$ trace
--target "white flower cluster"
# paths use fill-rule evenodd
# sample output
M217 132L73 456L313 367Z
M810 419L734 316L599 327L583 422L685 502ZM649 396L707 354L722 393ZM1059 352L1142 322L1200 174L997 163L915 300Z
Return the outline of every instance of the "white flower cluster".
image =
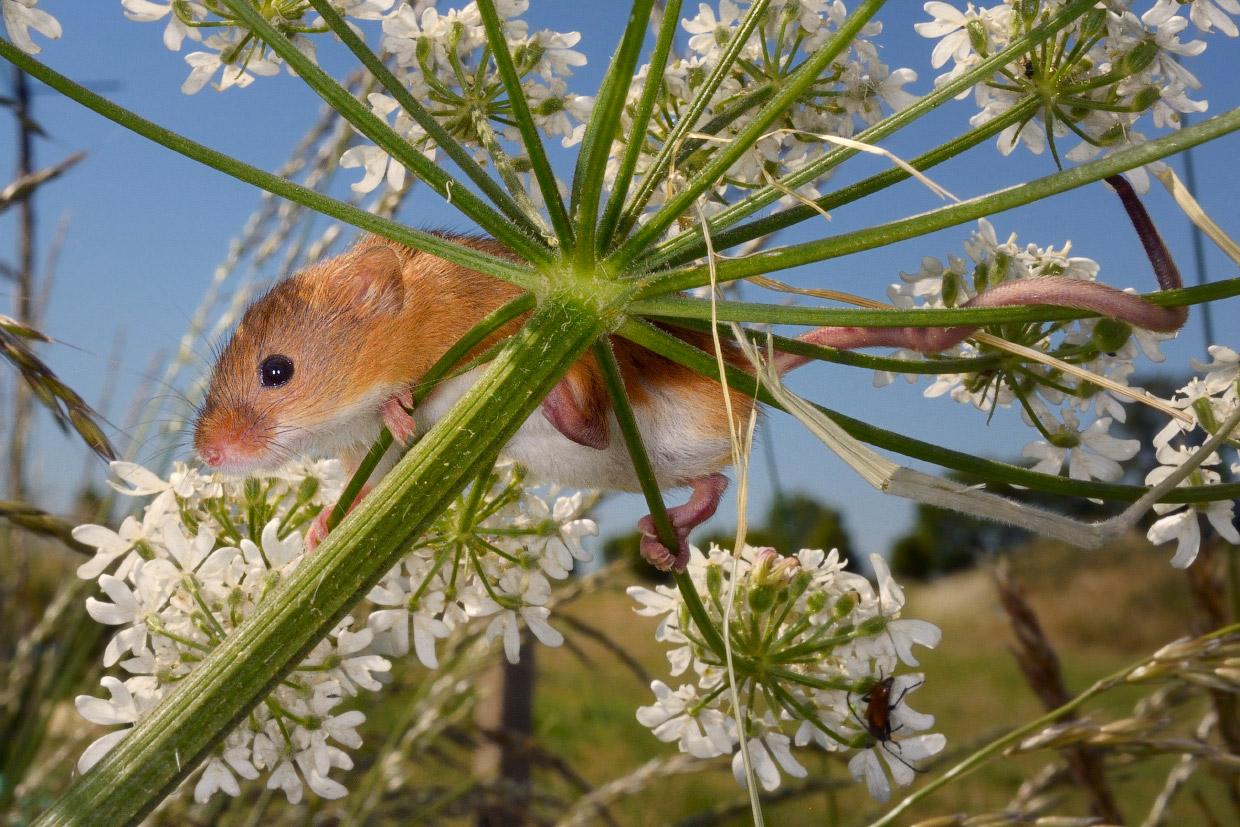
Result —
M642 605L639 615L662 617L655 639L674 647L668 654L672 676L693 675L694 681L672 689L659 680L651 683L657 702L638 709L638 720L664 742L678 742L680 750L702 759L736 752L731 763L739 784L745 781L724 656L710 640L723 638L724 605L731 594L732 608L728 631L747 744L757 779L767 791L778 787L782 771L797 778L807 775L790 748L813 743L828 751L859 750L848 763L854 779L864 779L873 798L884 802L890 797L891 784L879 760L880 753L897 784L910 784L917 762L940 751L946 743L942 734L912 734L933 726L934 717L910 710L904 696L921 685L921 675L892 675L900 662L916 666L912 645L937 646L941 630L926 621L898 618L905 598L881 556L870 558L878 579L878 593L865 578L845 570L837 551L803 550L794 557L781 557L774 549L746 547L736 556L715 546L706 554L693 547L687 570L714 631L709 635L697 624L681 592L667 587L631 587L627 592Z
M199 44L203 50L188 53L185 59L191 70L181 89L186 94L196 93L210 81L216 90L223 91L233 86L244 87L253 82L255 76L269 76L277 74L283 61L234 17L226 5L216 0L121 0L127 18L141 22L155 22L168 18L163 33L164 46L178 52L186 39ZM327 32L328 28L306 0L292 0L276 4L256 4L260 13L278 30L292 41L302 53L313 60L315 56L315 41L309 36ZM332 7L340 15L358 20L378 20L396 0L333 0ZM211 81L218 73L219 81Z
M880 22L866 24L847 49L820 73L819 80L798 100L790 105L771 130L751 147L716 186L704 208L708 216L720 212L735 197L812 163L830 148L823 135L847 137L880 120L886 111L901 109L916 99L902 87L918 78L915 71L904 68L893 70L879 60L877 47L868 39L882 31ZM714 154L751 124L765 97L779 90L789 77L835 33L848 14L841 0L772 0L728 73L691 131L714 136L668 171L667 180L652 192L649 206L656 207L695 176ZM688 56L671 62L665 69L647 134L633 135L633 116L649 79L650 65L642 65L632 81L622 123L621 138L613 146L605 181L612 187L629 139L643 141L634 177L636 187L690 105L698 96L737 32L752 3L720 0L717 10L702 2L697 16L681 23L690 35ZM804 197L816 197L822 177L797 189Z
M396 57L395 75L418 101L433 101L432 112L461 144L475 151L480 162L493 155L497 136L519 144L520 134L511 119L511 106L489 49L481 15L475 2L440 14L432 0L401 6L383 18L383 49ZM586 65L585 55L570 48L580 40L579 32L529 31L526 23L516 18L528 9L528 0L506 0L495 3L532 118L548 137L560 136L566 148L580 141L593 107L593 98L568 92L566 78L572 76L572 67ZM406 170L375 145L365 144L347 150L340 161L343 167L363 167L367 175L352 188L363 193L375 189L386 175L390 187L400 189ZM434 143L388 94L372 93L368 99L374 113L385 119L395 113L394 129L433 160L437 152ZM514 166L528 166L520 158Z
M1025 422L1038 430L1043 438L1025 446L1023 455L1037 460L1034 470L1055 475L1067 471L1071 479L1118 481L1124 472L1118 462L1132 458L1139 449L1138 441L1116 439L1107 433L1113 422L1126 422L1129 399L1040 363L1014 365L998 361L974 372L937 374L925 392L927 398L947 394L954 400L987 411L1019 402ZM889 287L890 300L899 307L955 308L985 290L1006 282L1043 276L1058 276L1093 282L1100 268L1089 258L1070 256L1070 243L1059 249L1017 244L1015 233L1000 244L991 222L980 218L978 228L965 244L966 259L949 254L946 264L926 256L918 273L901 273L902 283ZM1064 323L987 325L984 330L1008 341L1037 350L1125 386L1140 351L1153 361L1163 361L1158 344L1172 335L1152 333L1106 319L1093 318ZM899 350L892 355L909 360L998 356L1000 351L968 340L940 354L929 357L912 350ZM896 374L880 370L875 377L875 386L889 385ZM1087 427L1081 428L1081 414L1093 414ZM908 382L916 382L921 374L906 373Z
M421 662L435 667L435 640L473 617L492 617L486 638L502 637L508 658L517 659L520 623L524 621L545 644L558 645L562 639L547 623L548 576L565 578L575 559L587 559L578 538L597 532L594 523L580 518L582 495L558 498L552 506L522 488L513 466L503 465L461 497L370 595L382 609L358 608L360 623L347 616L249 715L207 761L193 793L202 802L218 791L240 795L237 778L256 779L265 770L268 788L283 790L291 804L300 801L305 786L326 799L344 796L346 787L327 776L332 768L350 769L352 761L342 747L357 748L363 713L337 708L362 689L377 691L391 664L382 654L406 654L411 630ZM343 479L338 461L288 465L277 477L221 480L178 464L168 481L133 463L113 462L113 472L127 485L116 489L133 496L153 496L140 517L128 516L116 532L99 524L78 526L73 537L97 549L97 555L78 569L79 577L97 580L107 600L88 599L87 610L96 621L120 627L105 649L104 666L119 665L131 677L102 679L110 699L80 696L76 704L83 718L102 725L133 725L237 627L305 557L302 529L341 494ZM82 754L78 768L84 773L128 733L128 726L98 739Z
M1228 347L1210 346L1212 361L1204 364L1192 359L1193 369L1204 373L1203 378L1195 378L1178 391L1171 403L1193 415L1192 424L1173 419L1153 440L1159 466L1148 474L1145 484L1154 485L1165 479L1194 455L1195 447L1189 438L1217 433L1220 424L1240 406L1236 382L1240 379L1240 355ZM1201 537L1200 516L1204 515L1220 536L1231 544L1240 544L1240 535L1235 526L1232 501L1215 501L1198 504L1159 503L1153 509L1160 517L1149 529L1147 536L1151 543L1160 544L1175 539L1178 546L1171 564L1184 569L1195 560L1199 551ZM1221 477L1216 468L1222 460L1215 451L1179 485L1185 487L1220 483ZM1240 473L1240 461L1233 461L1229 467L1233 478ZM1234 439L1229 446L1237 460L1237 443Z
M488 642L501 637L508 661L517 662L522 621L544 645L559 646L564 638L547 623L551 579L566 579L576 561L589 561L592 557L582 548L581 537L597 535L597 524L580 516L587 505L581 492L556 498L552 505L523 488L517 465L501 460L487 482L453 503L394 569L369 593L369 601L385 608L370 614L369 625L375 631L384 652L399 656L409 652L411 636L417 658L429 668L436 668L435 642L474 617L492 617L485 632Z
M1207 45L1201 40L1182 41L1178 38L1191 20L1202 33L1216 28L1233 37L1239 32L1228 14L1240 14L1240 4L1233 0L1157 0L1138 18L1132 0L1105 0L1028 54L1017 55L988 81L974 87L975 100L981 111L970 120L975 127L994 120L1031 95L1044 101L1036 119L1023 119L1001 131L997 147L1007 155L1019 141L1038 154L1049 144L1057 158L1056 139L1074 135L1081 141L1063 156L1072 161L1084 161L1143 143L1147 137L1133 126L1148 111L1156 128L1179 128L1181 113L1205 111L1206 103L1188 97L1202 87L1198 80L1181 62L1182 57L1199 55ZM949 3L936 0L923 6L934 21L916 25L916 31L927 38L939 38L930 63L937 69L952 61L952 69L935 79L939 86L967 71L1059 12L1069 0L1043 0L1039 4L1013 0L987 7L959 9ZM1140 169L1128 172L1138 192L1148 189L1148 176ZM1189 19L1179 16L1187 7Z

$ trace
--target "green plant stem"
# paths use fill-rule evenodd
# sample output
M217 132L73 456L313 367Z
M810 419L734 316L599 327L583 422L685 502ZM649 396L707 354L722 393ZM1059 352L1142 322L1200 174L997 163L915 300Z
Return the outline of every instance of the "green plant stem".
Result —
M538 184L562 250L572 250L575 244L572 223L562 202L554 174L531 114L503 30L503 26L492 0L478 0L477 6L482 18L493 57L506 90L513 117L521 134L523 144L529 156L533 174Z
M537 228L516 204L422 104L415 99L409 91L336 12L328 0L310 0L311 4L333 31L400 106L457 165L495 204L504 214L530 232L536 232Z
M1240 129L1240 107L1174 133L1112 155L1029 182L915 216L852 232L714 264L719 282L763 274L839 257L913 238L1047 198L1157 160ZM710 268L704 265L652 274L644 279L638 297L645 298L703 286L711 282Z
M878 427L820 405L814 405L849 434L871 445L951 469L977 475L993 482L1015 485L1067 496L1133 502L1149 491L1146 487L1074 480L1042 473L946 448ZM685 343L679 339L640 321L629 319L616 331L619 335L709 377L718 378L715 356ZM1196 503L1240 498L1240 483L1175 488L1164 495L1160 502ZM778 409L782 409L775 399L747 373L727 366L729 387Z
M594 346L594 354L603 376L604 381L645 497L660 541L670 550L676 550L679 544L668 514L625 389L619 367L609 343L601 340ZM691 579L683 572L674 572L675 580L693 619L707 644L720 658L724 657L725 649L724 641L703 606Z
M713 249L723 250L767 235L821 215L820 210L829 212L912 177L904 168L897 166L815 199L811 202L819 209L802 204L791 207L732 229L725 229L752 212L750 200L762 207L776 198L759 199L757 193L722 211L707 221ZM968 150L995 136L1008 126L1018 122L1038 108L1037 99L1027 99L998 117L909 161L909 165L919 171L927 170ZM642 259L643 265L655 269L678 266L703 256L706 245L699 233L684 233L652 251L650 256ZM837 166L858 151L851 148L837 148L828 153L836 162L826 169ZM800 171L794 175L801 178Z
M627 138L626 147L597 231L597 249L601 254L610 248L635 168L646 140L647 132L662 84L668 59L680 22L679 16L682 0L671 0L664 7L663 16L646 80Z
M1059 707L993 741L906 798L877 820L870 823L869 827L883 827L896 823L896 819L914 805L943 787L969 774L982 766L990 759L1028 735L1057 722L1066 714L1075 710L1091 699L1125 682L1129 675L1149 662L1148 658L1118 671L1096 682L1081 694ZM1210 633L1207 638L1219 638L1240 631L1240 625L1232 625Z
M542 282L528 267L447 240L440 236L410 228L357 207L334 199L211 149L151 122L68 79L12 46L7 40L0 38L0 56L67 97L143 137L216 170L313 210L392 240L528 289Z
M598 210L604 187L606 169L613 142L617 133L655 0L633 0L628 20L619 45L610 63L602 84L578 154L578 161L573 178L573 211L577 224L578 243L576 263L583 270L593 267L597 254L595 250Z
M1096 5L1092 0L1078 0L1063 8L1051 19L1011 43L1003 50L987 58L967 72L936 89L913 104L892 114L853 137L857 141L873 144L913 123L932 110L948 102L977 83L984 81L1012 60L1012 56L1033 49ZM731 225L779 199L784 193L777 188L766 185L707 221L715 249L723 249L738 243L737 236L716 234L715 231ZM838 147L829 151L822 157L783 178L780 183L785 187L794 189L803 184L812 181L857 153L857 148ZM697 258L705 252L704 242L698 229L681 234L655 250L651 260L642 262L654 269L654 260L663 261L672 250L683 250L687 259ZM816 203L833 202L838 194L832 192ZM683 249L688 244L693 244L692 253ZM752 224L734 231L739 234ZM1018 109L1028 105L1023 103L1013 108Z
M250 0L222 0L237 18L284 60L328 104L360 132L422 180L451 204L528 262L546 263L551 257L547 249L519 231L515 226L410 144L305 55L287 38L272 26Z
M718 150L706 165L620 246L610 258L612 264L620 268L633 262L679 217L688 213L690 206L719 179L751 148L780 116L785 112L816 82L821 71L850 44L853 39L886 0L863 0L829 39L786 79L785 83L731 142Z
M739 54L765 11L769 0L759 0L750 7L721 53L711 72L697 90L695 96L664 140L659 152L646 169L634 197L624 208L619 221L618 233L623 237L631 230L658 184L662 182L689 131L695 127L718 89L731 71Z
M478 474L537 407L547 392L602 332L607 310L590 301L558 295L548 297L476 384L326 540L287 577L242 625L192 672L109 753L37 819L39 825L136 823L172 791L247 714L399 559L407 543L423 532L464 486Z
M809 307L720 300L717 304L718 320L756 323L851 327L945 327L1047 322L1095 317L1099 314L1090 311L1051 305L1032 305L986 308L957 308L877 309ZM689 319L703 321L711 319L711 302L707 299L678 295L634 301L628 306L632 315L662 318L670 320ZM1240 295L1240 278L1232 278L1199 286L1147 293L1141 296L1154 304L1164 307L1179 307L1215 301Z

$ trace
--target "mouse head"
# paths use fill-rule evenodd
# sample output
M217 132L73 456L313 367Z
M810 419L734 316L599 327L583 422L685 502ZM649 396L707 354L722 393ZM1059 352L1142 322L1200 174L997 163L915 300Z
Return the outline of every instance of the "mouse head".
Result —
M379 245L353 250L307 269L278 284L249 307L217 360L195 427L194 443L197 454L213 469L236 474L274 468L303 453L330 453L375 439L381 423L380 405L411 378L401 376L401 364L392 356L406 302L401 260L394 248Z

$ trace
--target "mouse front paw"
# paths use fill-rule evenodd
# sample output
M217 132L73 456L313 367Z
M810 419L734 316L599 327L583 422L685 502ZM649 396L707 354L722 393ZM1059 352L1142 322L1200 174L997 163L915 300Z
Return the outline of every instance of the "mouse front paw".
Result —
M403 444L415 435L417 428L416 423L410 411L414 407L410 389L406 389L388 399L381 408L383 422L396 441Z
M328 523L331 514L335 509L335 504L323 508L307 530L304 541L307 553L312 552L326 538L329 532ZM346 511L346 515L354 509L364 498L369 492L372 486L366 484Z

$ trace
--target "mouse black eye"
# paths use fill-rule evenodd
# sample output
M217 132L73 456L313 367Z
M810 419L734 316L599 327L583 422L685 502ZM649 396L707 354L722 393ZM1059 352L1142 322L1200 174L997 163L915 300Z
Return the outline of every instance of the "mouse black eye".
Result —
M285 356L277 354L267 357L260 365L260 384L264 387L278 387L284 385L293 377L294 367L292 360Z

